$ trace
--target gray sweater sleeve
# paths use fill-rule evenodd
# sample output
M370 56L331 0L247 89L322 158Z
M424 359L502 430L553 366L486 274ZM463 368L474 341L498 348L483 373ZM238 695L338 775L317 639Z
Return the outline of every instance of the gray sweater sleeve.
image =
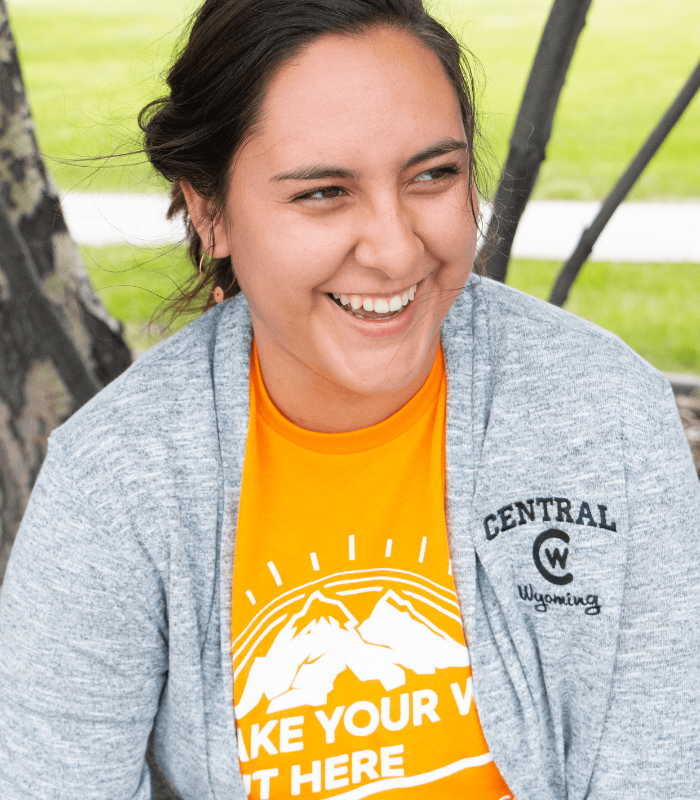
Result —
M104 498L84 496L72 478L69 463L53 443L40 474L13 549L0 602L0 797L4 800L52 800L57 799L144 800L151 797L151 778L144 759L167 668L167 629L162 589L158 572L119 511Z
M628 501L630 529L626 580L616 664L603 737L587 799L606 800L613 798L697 798L700 792L700 747L697 736L700 707L700 488L670 387L663 379L663 390L651 392L634 402L647 406L645 415L629 414L627 425L627 447Z

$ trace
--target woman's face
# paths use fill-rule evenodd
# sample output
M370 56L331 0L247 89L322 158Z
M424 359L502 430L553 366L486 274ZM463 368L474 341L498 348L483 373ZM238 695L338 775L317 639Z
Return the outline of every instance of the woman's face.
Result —
M302 370L342 390L369 395L399 391L427 375L438 347L441 322L469 276L475 254L476 228L471 212L465 136L456 95L436 57L407 33L381 29L356 37L327 35L276 72L267 92L260 127L234 158L226 215L216 231L216 257L231 254L241 288L249 302L264 375L266 361L294 374Z

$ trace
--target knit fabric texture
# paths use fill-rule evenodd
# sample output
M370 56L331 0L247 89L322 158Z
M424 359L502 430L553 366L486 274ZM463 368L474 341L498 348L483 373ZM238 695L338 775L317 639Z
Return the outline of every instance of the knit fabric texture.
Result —
M447 373L446 514L454 576L472 662L474 696L485 736L499 770L518 800L697 799L700 789L700 488L668 382L617 338L559 309L493 282L472 278L443 324L442 339ZM231 600L236 524L248 424L251 319L243 296L221 304L151 351L54 432L11 556L0 601L0 796L5 800L147 800L153 787L145 756L150 734L161 771L183 800L246 800L237 757L231 669Z

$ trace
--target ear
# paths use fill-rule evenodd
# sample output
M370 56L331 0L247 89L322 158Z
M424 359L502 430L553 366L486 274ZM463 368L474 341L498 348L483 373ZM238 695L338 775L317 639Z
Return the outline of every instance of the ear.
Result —
M190 218L202 241L205 250L212 258L221 258L229 256L231 252L228 241L228 232L223 217L219 217L213 227L214 241L214 247L212 252L212 225L211 216L213 205L212 201L198 194L187 181L182 180L180 183L187 206Z

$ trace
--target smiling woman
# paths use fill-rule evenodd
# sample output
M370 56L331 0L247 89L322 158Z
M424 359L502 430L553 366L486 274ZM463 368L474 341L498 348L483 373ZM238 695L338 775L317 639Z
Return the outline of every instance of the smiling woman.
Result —
M305 3L277 2L259 13L275 15L276 36L246 17L245 4L206 3L192 29L189 42L170 75L171 95L147 107L142 115L147 151L155 166L174 184L171 214L185 213L192 258L202 280L192 288L205 291L204 282L218 284L222 298L243 290L256 323L256 344L264 372L285 376L267 386L275 403L290 419L322 432L353 430L379 422L410 399L425 380L437 353L441 321L472 271L477 234L477 215L474 98L468 63L454 39L416 3L351 3L318 8ZM212 26L231 31L228 51L212 53L207 38ZM272 288L283 286L288 303L281 303ZM254 52L258 60L252 70L249 60Z
M386 793L388 800L477 797L481 800L694 797L700 792L700 491L670 388L664 378L615 338L567 313L473 274L479 215L475 109L467 62L457 42L414 0L206 0L168 77L169 93L141 113L147 155L172 186L171 213L185 216L194 271L191 298L208 312L147 354L55 433L8 565L0 614L0 797L145 799L152 796L152 773L182 799L320 797L353 800Z

